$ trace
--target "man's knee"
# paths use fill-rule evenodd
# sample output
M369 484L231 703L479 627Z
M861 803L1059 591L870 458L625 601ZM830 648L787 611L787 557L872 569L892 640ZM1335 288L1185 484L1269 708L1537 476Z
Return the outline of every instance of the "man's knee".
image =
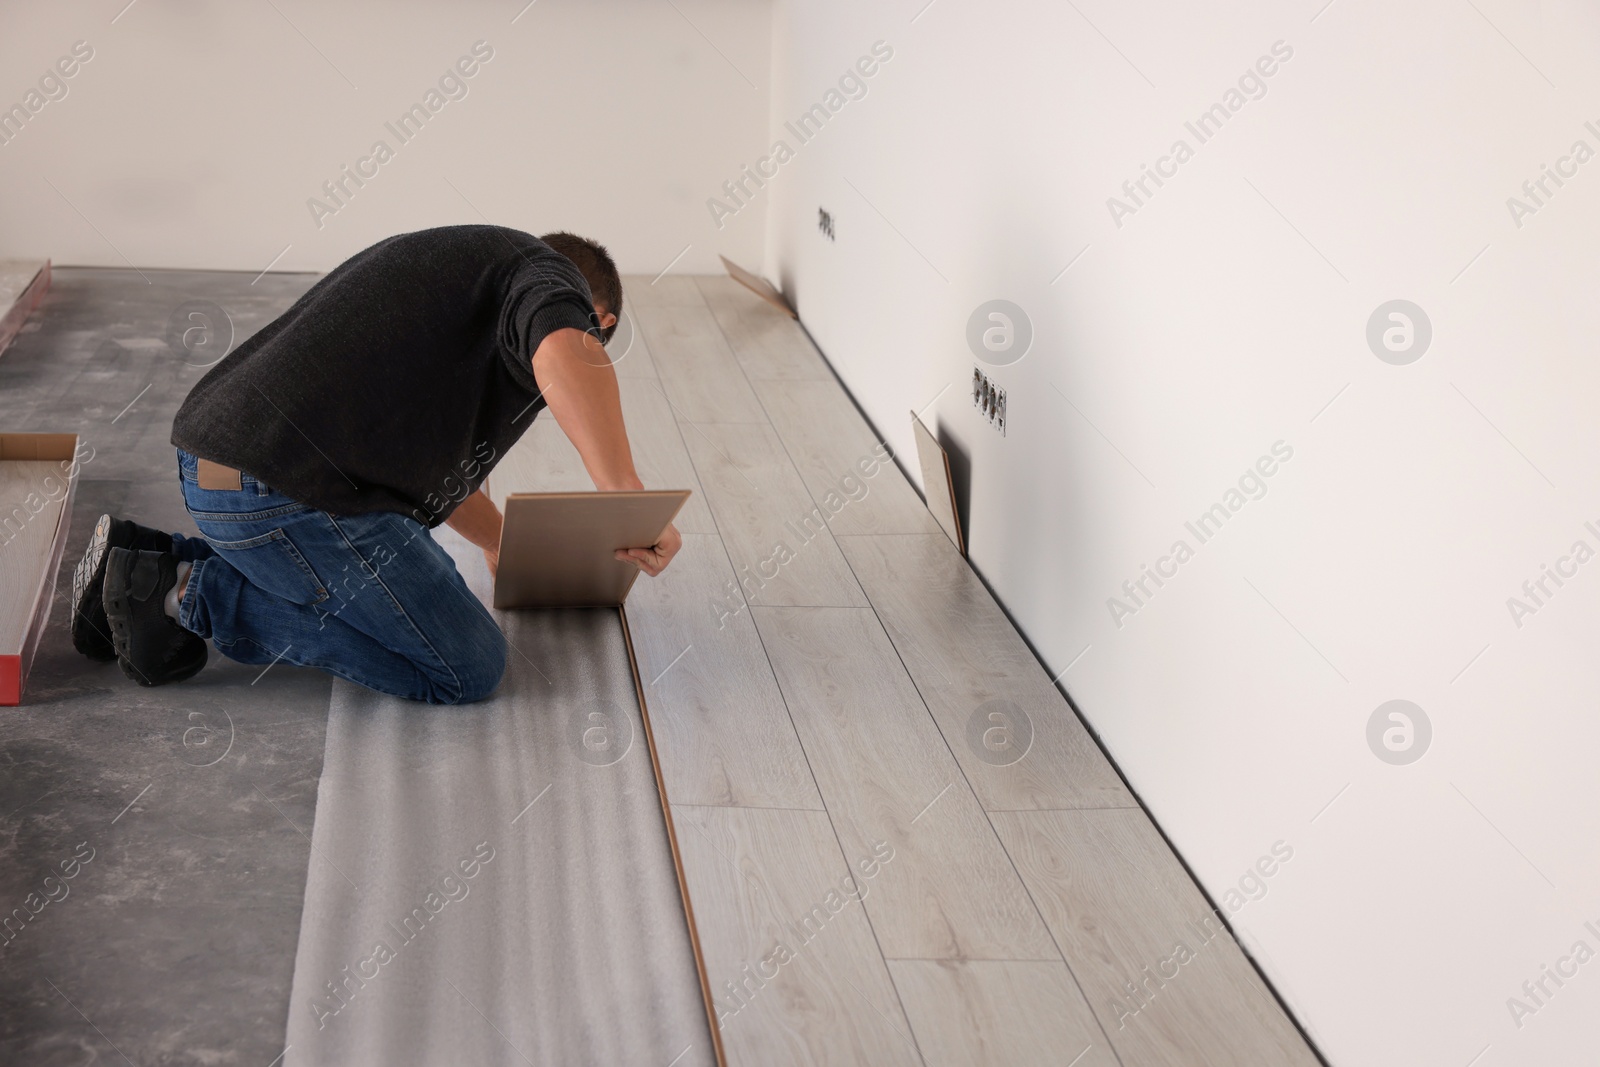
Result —
M445 679L439 687L440 703L451 704L470 703L484 699L494 692L502 680L507 664L506 640L495 627L464 662L450 664L453 681Z

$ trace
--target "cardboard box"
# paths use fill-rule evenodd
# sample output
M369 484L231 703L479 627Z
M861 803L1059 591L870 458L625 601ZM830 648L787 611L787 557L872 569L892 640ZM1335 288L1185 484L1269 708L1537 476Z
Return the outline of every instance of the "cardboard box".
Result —
M47 623L56 588L56 577L64 552L79 469L79 437L74 434L0 433L0 707L20 704L27 676Z
M31 312L42 300L50 285L51 267L49 260L39 261L0 260L0 353L4 352L20 330Z

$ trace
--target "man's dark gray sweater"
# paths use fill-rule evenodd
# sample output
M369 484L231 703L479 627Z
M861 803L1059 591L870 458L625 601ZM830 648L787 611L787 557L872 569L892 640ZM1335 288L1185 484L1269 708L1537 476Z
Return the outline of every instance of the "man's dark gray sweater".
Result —
M275 489L336 516L392 510L436 527L477 487L545 405L532 373L532 356L546 335L564 327L585 330L593 325L591 291L575 264L533 236L503 227L472 225L432 229L391 237L359 253L318 281L289 310L245 341L197 382L176 415L171 440L178 448L251 474Z

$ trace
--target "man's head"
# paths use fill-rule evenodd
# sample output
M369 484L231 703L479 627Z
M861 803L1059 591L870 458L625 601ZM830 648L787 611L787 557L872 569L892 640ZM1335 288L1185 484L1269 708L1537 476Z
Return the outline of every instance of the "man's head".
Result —
M542 235L541 240L573 262L584 276L591 290L595 311L601 327L600 336L602 343L608 342L615 331L623 304L622 284L614 261L604 246L595 241L562 231Z

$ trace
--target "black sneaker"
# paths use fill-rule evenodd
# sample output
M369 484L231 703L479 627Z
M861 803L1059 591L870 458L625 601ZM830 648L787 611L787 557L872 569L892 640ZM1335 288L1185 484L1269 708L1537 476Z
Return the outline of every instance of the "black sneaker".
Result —
M207 643L198 635L185 630L165 613L163 602L167 593L177 584L177 558L158 551L111 548L105 563L103 603L115 651L124 674L141 685L152 686L187 679L200 671L207 659Z
M71 622L71 633L74 646L79 652L94 660L111 661L117 656L103 604L103 588L106 561L110 548L142 549L171 552L173 545L172 534L149 528L105 514L100 517L83 556L75 570L73 580L74 613Z

